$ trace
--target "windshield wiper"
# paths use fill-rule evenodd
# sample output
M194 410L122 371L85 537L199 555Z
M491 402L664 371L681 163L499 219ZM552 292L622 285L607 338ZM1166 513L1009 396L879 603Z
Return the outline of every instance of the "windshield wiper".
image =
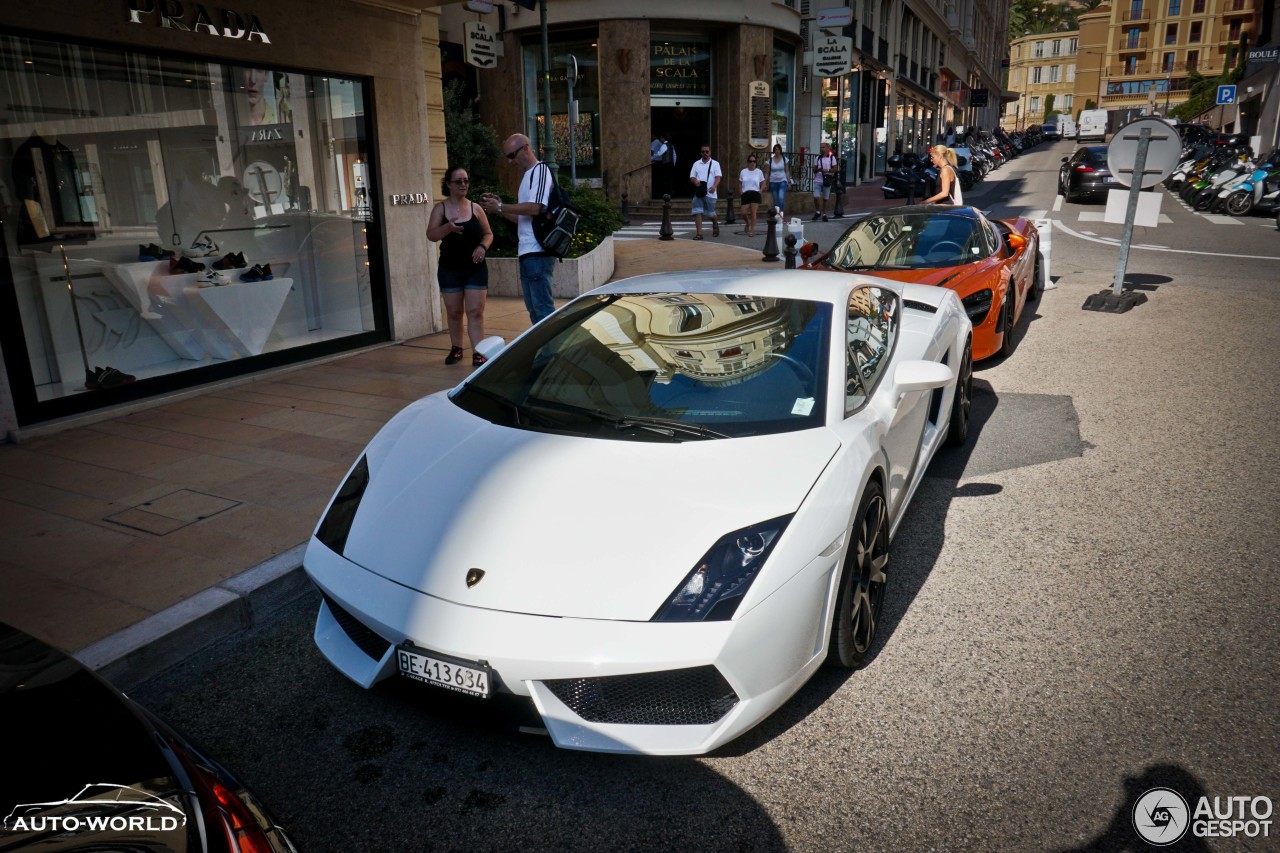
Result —
M610 425L620 430L637 427L672 437L677 434L690 435L705 438L729 438L729 436L699 424L682 422L675 420L655 417L612 414L598 409L584 407L547 399L530 397L525 404L573 414L579 414Z
M526 407L497 393L472 383L466 383L462 386L464 391L474 393L511 410L514 415L514 423L518 426L522 425L522 415L531 421L535 419L533 413ZM549 424L546 418L539 417L535 418L545 425Z

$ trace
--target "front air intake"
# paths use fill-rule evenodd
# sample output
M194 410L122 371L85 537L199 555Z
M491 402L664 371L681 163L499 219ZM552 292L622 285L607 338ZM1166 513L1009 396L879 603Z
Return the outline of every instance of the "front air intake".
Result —
M347 635L363 652L376 661L380 660L391 644L370 629L342 607L328 595L321 593L325 602L334 618Z
M669 671L605 677L550 680L544 682L549 690L576 714L588 722L629 725L709 725L723 718L740 701L733 689L714 666Z

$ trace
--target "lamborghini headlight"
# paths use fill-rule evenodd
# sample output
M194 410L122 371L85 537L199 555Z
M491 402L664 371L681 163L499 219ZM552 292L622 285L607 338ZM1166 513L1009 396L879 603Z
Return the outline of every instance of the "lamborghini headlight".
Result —
M342 554L358 508L369 481L369 471L366 457L362 456L334 497L328 511L315 532L316 538L336 553Z
M651 621L679 622L725 621L732 617L751 584L759 574L774 545L793 516L787 515L751 526L726 535L716 542L654 616Z

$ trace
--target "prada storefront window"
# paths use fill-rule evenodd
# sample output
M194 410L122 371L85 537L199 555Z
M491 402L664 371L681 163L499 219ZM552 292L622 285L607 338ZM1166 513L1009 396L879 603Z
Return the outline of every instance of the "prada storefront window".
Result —
M374 224L363 82L263 67L250 68L187 58L165 58L128 51L0 35L0 190L5 256L0 278L0 334L19 420L29 422L343 348L385 328L382 288L372 286L368 256Z

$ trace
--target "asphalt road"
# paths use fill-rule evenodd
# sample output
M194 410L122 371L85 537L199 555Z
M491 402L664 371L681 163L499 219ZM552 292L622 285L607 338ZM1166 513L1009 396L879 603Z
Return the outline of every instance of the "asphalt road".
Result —
M316 598L283 611L279 619L145 684L135 696L205 744L260 791L305 850L1147 850L1131 826L1134 803L1150 788L1169 787L1195 806L1200 795L1280 798L1277 510L1280 506L1277 330L1280 326L1280 235L1260 219L1219 225L1164 198L1169 223L1139 232L1130 260L1129 271L1150 301L1123 315L1080 310L1086 296L1111 285L1121 226L1092 221L1102 205L1054 205L1057 166L1072 144L1064 142L1026 154L993 175L971 198L997 216L1042 212L1053 220L1051 270L1057 284L1020 323L1018 349L1006 360L977 365L974 438L959 453L936 460L894 542L884 628L872 663L857 674L823 672L772 718L716 755L694 759L644 759L566 752L410 685L364 693L322 661L309 639ZM1195 838L1164 849L1280 850L1280 816L1270 816L1269 837Z

